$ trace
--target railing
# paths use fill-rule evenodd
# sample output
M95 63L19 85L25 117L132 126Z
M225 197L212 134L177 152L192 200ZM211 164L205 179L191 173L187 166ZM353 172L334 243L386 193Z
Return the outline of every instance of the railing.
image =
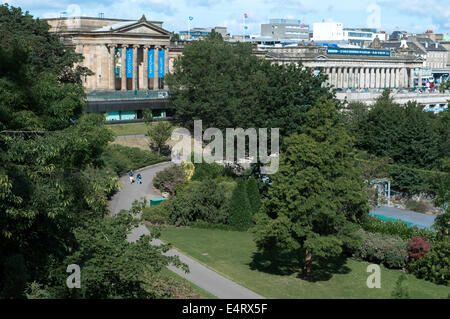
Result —
M134 91L92 91L87 94L87 101L95 101L128 100L156 99L168 99L168 91L163 90L155 91L145 91L138 90Z

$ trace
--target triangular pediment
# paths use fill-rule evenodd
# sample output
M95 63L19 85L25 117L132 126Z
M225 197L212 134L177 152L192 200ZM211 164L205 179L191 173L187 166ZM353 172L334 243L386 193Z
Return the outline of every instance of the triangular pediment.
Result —
M115 33L130 34L138 34L153 35L157 35L170 36L170 32L151 23L152 22L143 21L139 21L137 22L111 31Z

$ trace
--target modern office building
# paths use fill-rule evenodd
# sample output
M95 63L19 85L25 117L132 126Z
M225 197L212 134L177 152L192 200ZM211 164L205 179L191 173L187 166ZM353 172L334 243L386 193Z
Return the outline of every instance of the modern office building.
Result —
M312 39L314 42L331 41L344 41L344 35L343 24L338 22L322 22L318 23L313 23L313 35Z
M230 35L231 34L227 33L227 27L221 27L217 26L213 28L195 28L188 30L184 30L179 32L180 38L182 40L198 40L203 39L210 35L213 29L216 33L217 33L221 34L223 39L225 40L229 40L230 39Z
M300 20L286 19L270 19L269 24L261 24L261 37L271 38L275 40L302 41L309 41L309 25L303 24Z

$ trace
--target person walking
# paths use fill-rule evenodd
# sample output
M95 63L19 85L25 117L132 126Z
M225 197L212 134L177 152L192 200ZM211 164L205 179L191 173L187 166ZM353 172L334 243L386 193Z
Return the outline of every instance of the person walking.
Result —
M134 181L134 173L131 169L128 174L129 174L130 181L131 185Z
M137 177L137 182L138 184L142 184L142 178L141 174L138 174Z

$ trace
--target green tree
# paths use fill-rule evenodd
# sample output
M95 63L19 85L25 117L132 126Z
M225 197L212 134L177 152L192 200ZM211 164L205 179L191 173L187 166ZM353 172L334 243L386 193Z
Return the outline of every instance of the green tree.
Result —
M354 224L363 221L368 212L367 198L363 190L363 184L353 158L352 140L347 134L344 127L338 120L338 116L332 101L322 98L307 114L301 135L295 134L285 139L286 150L280 154L280 167L278 172L271 176L272 184L269 190L268 198L263 199L262 213L257 215L254 233L257 246L260 251L273 250L280 252L296 252L304 263L304 277L310 277L313 258L339 255L345 247L355 248L359 240L356 232L357 226Z
M245 231L251 227L253 223L253 219L252 215L253 211L248 198L247 193L247 184L245 180L239 180L237 185L232 194L229 207L230 211L230 225L234 227L236 230Z
M23 297L23 283L35 282L47 284L48 275L78 246L73 230L92 218L107 215L107 195L116 188L116 177L101 167L100 156L113 136L105 127L103 116L82 113L85 106L84 90L81 84L81 73L77 73L73 63L81 62L81 56L61 44L57 36L49 34L47 23L33 18L19 9L1 5L0 10L0 126L0 252L0 293L5 297ZM17 275L15 288L7 281Z
M158 230L152 229L151 235L143 235L135 242L127 242L127 236L134 227L138 226L140 220L136 217L146 205L146 201L134 203L131 211L120 211L117 216L104 218L100 217L94 218L74 230L79 247L72 255L67 257L62 265L76 264L80 266L82 282L80 289L73 289L63 288L65 284L54 284L59 288L54 290L54 294L64 297L98 298L139 298L154 297L162 293L158 291L152 291L144 288L149 287L146 283L151 282L161 270L171 264L188 271L187 266L181 263L176 256L168 256L162 255L170 249L167 245L153 246L150 242L159 235ZM65 283L66 275L63 271L59 271L60 276L53 278L58 282Z
M261 198L258 187L257 182L255 178L252 177L248 180L247 185L247 195L252 212L253 216L254 215L258 213L261 206Z
M184 127L192 129L194 120L202 119L204 127L215 127L221 129L243 127L280 128L280 134L284 136L299 131L305 112L311 108L320 96L334 97L330 89L322 86L325 76L320 74L315 77L313 70L296 64L286 65L278 65L257 57L253 54L251 43L230 43L223 40L220 34L213 33L206 40L193 41L185 46L182 57L174 63L174 72L166 77L171 90L169 97L172 104L176 111L176 119Z
M419 104L415 102L409 102L405 105L401 105L394 102L389 90L386 90L377 100L373 107L365 114L351 117L350 131L354 134L357 147L370 153L378 157L389 157L397 164L405 165L411 167L428 169L435 166L438 155L438 137L433 127L434 120L433 115L423 111L423 107Z
M403 286L403 282L406 281L406 276L403 272L399 277L396 283L396 285L392 293L392 298L397 299L409 299L410 297L409 292L407 288Z
M2 4L0 7L0 47L5 48L11 47L15 42L19 43L30 52L29 59L27 62L33 75L37 76L42 73L53 73L61 83L68 83L81 84L81 77L92 75L95 74L87 68L80 65L74 66L83 60L83 56L72 49L67 49L60 40L57 34L48 32L50 28L49 24L45 20L35 19L28 12L24 12L19 8Z
M158 151L158 155L160 155L161 148L165 145L166 142L170 137L172 133L172 126L169 122L163 121L159 122L154 122L149 125L148 126L148 134L151 140L155 145Z
M445 91L450 89L450 80L446 80L448 81L442 83L439 88L440 92L445 92Z

